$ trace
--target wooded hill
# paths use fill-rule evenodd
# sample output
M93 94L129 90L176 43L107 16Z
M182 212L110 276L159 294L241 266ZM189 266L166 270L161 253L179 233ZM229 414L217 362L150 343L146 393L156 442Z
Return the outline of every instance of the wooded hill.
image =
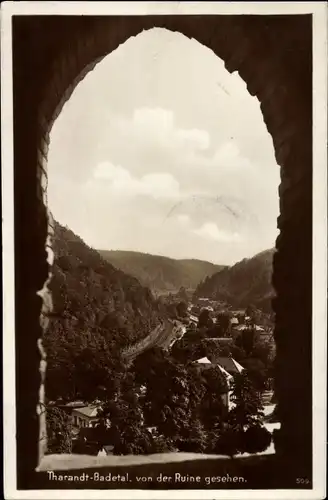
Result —
M137 278L144 286L149 287L155 294L164 294L170 292L175 293L182 287L188 290L194 290L197 286L205 277L210 276L226 267L205 261L194 259L188 259L178 260L167 257L132 251L122 251L118 250L114 251L103 250L99 250L100 254L113 265L128 274Z
M235 307L246 307L251 304L266 312L270 312L271 306L271 300L275 294L272 285L272 266L274 249L270 249L262 252L249 259L244 259L236 264L212 275L201 282L195 291L195 297L209 297L215 300L225 301Z
M55 256L52 279L49 286L52 292L53 304L49 327L44 339L48 362L47 375L49 389L48 394L56 394L57 390L51 385L69 384L73 387L72 377L78 380L77 364L81 362L80 355L87 352L90 359L83 361L85 369L93 356L98 359L112 357L118 356L121 350L145 337L157 325L165 314L149 289L141 285L138 280L117 269L107 261L95 250L86 245L83 240L66 227L56 222L54 228L53 249Z

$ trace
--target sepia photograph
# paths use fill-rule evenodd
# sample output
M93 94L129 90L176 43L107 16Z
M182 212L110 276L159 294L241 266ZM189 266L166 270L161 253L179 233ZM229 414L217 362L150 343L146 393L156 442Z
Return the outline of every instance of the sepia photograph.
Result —
M203 2L23 2L2 3L2 103L4 326L4 436L5 498L59 498L65 492L66 498L184 498L273 498L318 500L325 499L327 223L326 125L327 89L327 6L320 2Z

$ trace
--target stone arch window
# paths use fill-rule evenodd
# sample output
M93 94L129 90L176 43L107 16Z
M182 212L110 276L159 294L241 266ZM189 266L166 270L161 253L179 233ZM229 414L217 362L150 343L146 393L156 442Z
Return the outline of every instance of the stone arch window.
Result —
M276 450L281 464L287 463L292 476L294 467L298 475L311 476L312 422L312 341L312 55L312 15L284 16L139 16L109 17L57 16L13 17L14 135L16 274L16 353L18 487L29 488L35 479L34 471L43 452L38 444L44 422L40 424L36 409L43 399L46 362L41 339L47 324L46 314L51 308L51 298L46 290L51 268L51 223L47 209L47 156L50 128L79 81L104 57L132 36L152 27L160 27L179 32L208 47L223 60L228 71L237 71L244 80L251 95L256 95L260 102L264 120L273 140L277 162L280 166L281 182L279 190L280 204L279 227L273 273L273 284L277 295L273 304L276 318L275 337L277 349L275 381L281 416L281 430L276 443ZM26 266L26 254L30 260Z

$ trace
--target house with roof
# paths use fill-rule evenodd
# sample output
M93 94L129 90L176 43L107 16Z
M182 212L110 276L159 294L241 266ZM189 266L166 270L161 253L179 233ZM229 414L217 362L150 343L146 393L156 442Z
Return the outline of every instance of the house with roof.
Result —
M189 318L190 322L196 325L198 325L198 317L194 315L190 314L192 315L189 315Z
M79 407L72 409L72 420L73 426L78 428L87 427L94 427L98 423L99 419L98 413L100 409L99 405L89 405L87 406Z
M231 357L221 357L219 356L215 358L215 361L211 361L206 357L200 358L194 362L202 365L206 365L207 367L214 366L218 366L223 374L227 374L227 379L230 380L232 379L234 375L241 373L244 369L238 362Z
M228 372L232 377L237 374L240 374L244 369L238 362L231 357L220 357L220 356L215 358L215 363L218 364Z
M228 373L220 364L216 363L212 363L207 357L205 357L198 359L196 362L201 365L205 365L205 369L206 367L209 368L215 366L217 366L220 370L222 374L226 377L227 381L229 381L234 377Z
M256 325L248 326L250 325L241 324L243 325L238 325L234 327L235 329L236 330L240 332L241 331L249 330L250 328L253 329L258 332L264 332L265 330L262 326Z
M219 369L226 379L228 389L226 393L222 394L221 398L226 407L230 409L233 404L231 400L232 388L233 378L236 373L240 373L244 368L236 361L232 358L224 358L226 357L217 358L215 362L211 362L206 356L195 361L195 363L198 363L202 369L207 369L214 366L218 367ZM226 361L231 359L231 362Z
M67 414L71 416L72 412L75 408L80 408L85 406L85 402L78 400L76 401L64 402L60 399L58 399L60 400L48 402L50 406L54 406L65 412Z

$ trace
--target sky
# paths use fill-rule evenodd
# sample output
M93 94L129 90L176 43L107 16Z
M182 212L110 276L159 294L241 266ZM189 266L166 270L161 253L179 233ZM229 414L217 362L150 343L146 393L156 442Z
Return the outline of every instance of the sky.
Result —
M71 97L65 104L51 131L48 159L48 202L54 218L71 229L93 248L112 250L132 250L178 258L195 258L229 265L274 246L277 235L279 168L276 163L272 139L266 128L258 99L249 95L245 83L237 73L231 74L224 68L224 63L210 49L180 34L161 29L152 29L129 39L101 61L76 87Z

